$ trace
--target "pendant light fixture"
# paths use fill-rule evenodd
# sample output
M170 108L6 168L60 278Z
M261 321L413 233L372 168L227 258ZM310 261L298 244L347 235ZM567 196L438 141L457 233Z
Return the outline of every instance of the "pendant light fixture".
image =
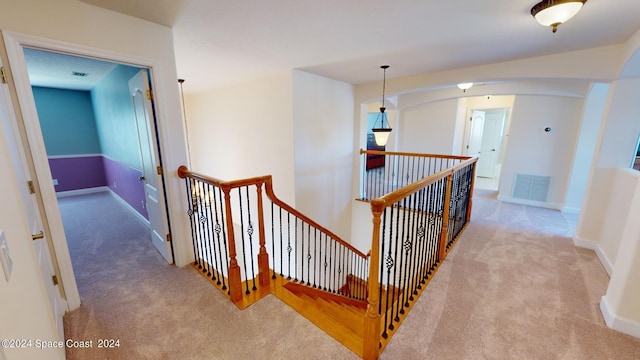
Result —
M389 65L383 65L379 68L383 69L383 82L382 101L382 105L380 108L380 112L377 117L372 129L375 139L376 144L379 146L385 146L387 143L390 134L393 128L387 127L385 129L384 124L386 119L389 126L388 122L385 105L385 98L386 76L386 71L389 67ZM374 127L378 122L379 119L381 121L379 129Z
M531 14L542 26L550 26L554 34L557 30L557 26L567 21L577 14L587 0L543 0L531 8Z

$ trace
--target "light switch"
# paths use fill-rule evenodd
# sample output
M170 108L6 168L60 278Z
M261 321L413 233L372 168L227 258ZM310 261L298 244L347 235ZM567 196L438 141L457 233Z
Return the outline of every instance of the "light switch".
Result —
M9 281L11 274L13 264L11 259L7 242L5 236L4 232L0 229L0 261L4 276L7 282Z

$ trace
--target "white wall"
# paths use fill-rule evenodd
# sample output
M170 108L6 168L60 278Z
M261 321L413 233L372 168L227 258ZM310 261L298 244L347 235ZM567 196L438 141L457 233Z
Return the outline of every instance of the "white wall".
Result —
M511 197L512 188L516 173L552 177L547 202L539 205L560 209L564 200L576 143L578 126L584 100L580 98L541 96L529 96L523 95L516 97L513 107L507 147L505 153L499 190L499 199L503 200L518 201ZM551 127L551 132L544 132L545 127Z
M612 185L616 168L629 168L634 157L638 138L640 134L640 101L638 101L638 90L640 90L640 79L625 79L616 81L611 84L605 116L600 129L600 137L596 146L597 155L595 159L585 196L584 210L581 214L576 234L577 238L599 244L604 252L603 255L613 264L616 260L618 245L605 244L601 242L619 241L619 237L611 239L603 233L603 220L609 216L606 209L611 197Z
M601 254L615 254L611 263L607 264L611 278L606 293L602 298L600 306L607 325L615 329L640 338L640 308L637 303L640 296L640 224L637 220L640 216L640 172L630 169L615 169L611 186L611 196L605 210L607 214L598 241L597 251Z
M0 24L3 30L51 40L52 45L76 46L80 49L93 49L106 55L117 54L154 63L154 76L160 132L163 140L163 154L167 180L168 200L171 209L180 209L185 205L183 184L174 172L178 165L186 161L182 131L181 115L171 29L93 6L74 0L47 1L43 0L25 0L17 1L1 0ZM0 338L38 338L55 340L50 319L45 311L48 301L42 290L42 280L33 269L38 268L25 219L17 194L14 174L8 163L10 157L3 139L0 148L0 185L3 189L0 202L0 227L6 232L14 262L14 274L9 284L4 283L4 279L0 280L0 315L1 321ZM171 213L175 245L179 251L184 248L179 239L189 239L182 211ZM6 359L40 359L62 358L59 351L54 354L44 351L17 352L11 349L5 349ZM177 264L189 262L178 255ZM52 192L54 185L48 183Z
M11 128L4 117L1 122L4 126L0 126L0 175L0 205L0 231L4 232L13 265L9 281L5 280L4 272L0 267L0 339L39 339L53 341L64 340L59 338L37 260L36 253L30 234L30 230L13 166L11 154L7 146L6 136L14 136L10 132L4 130ZM60 350L16 349L9 348L3 349L7 359L64 359L64 349ZM4 109L0 113L2 117L6 115ZM5 106L4 102L0 101L0 106Z
M449 99L425 104L402 110L400 114L400 122L402 125L402 129L398 134L398 140L397 145L398 151L405 152L427 153L434 154L451 154L455 152L454 147L454 142L456 131L457 103L457 99Z
M349 242L351 223L351 194L353 137L353 86L349 84L300 71L293 71L294 154L295 158L295 208Z
M224 89L190 95L186 98L189 139L193 170L215 178L227 181L272 174L275 194L294 207L295 203L293 93L293 81L291 71L252 80Z
M595 83L586 99L578 136L570 179L568 185L566 198L564 203L563 212L572 213L579 213L582 206L591 168L595 154L595 149L601 122L608 94L609 84L599 83Z

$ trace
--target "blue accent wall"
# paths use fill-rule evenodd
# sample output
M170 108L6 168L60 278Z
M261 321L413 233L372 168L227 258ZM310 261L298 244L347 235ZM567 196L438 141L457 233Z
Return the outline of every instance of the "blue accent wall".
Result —
M139 143L132 102L128 87L128 81L141 69L123 65L118 65L91 90L96 122L101 145L102 153L112 159L137 169L141 169Z
M102 152L97 128L93 110L91 95L89 91L67 90L34 86L32 88L46 149L48 156L91 154L98 154Z

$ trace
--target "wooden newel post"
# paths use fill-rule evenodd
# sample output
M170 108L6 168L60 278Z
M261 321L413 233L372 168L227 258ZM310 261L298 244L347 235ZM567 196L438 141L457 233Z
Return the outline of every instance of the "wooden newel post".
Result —
M228 185L221 188L223 189L225 201L226 223L229 237L228 240L228 248L230 261L228 271L229 289L231 301L235 303L242 300L242 284L240 267L238 266L234 232L234 227L232 218L231 201L230 193L231 189Z
M447 177L446 189L445 191L444 208L442 216L442 229L439 247L438 257L438 261L443 261L446 255L446 249L448 241L449 226L449 215L451 199L451 194L453 179L454 172L452 171Z
M259 182L256 186L257 193L258 211L259 240L258 266L259 270L259 286L266 287L270 286L269 259L265 244L266 242L265 236L264 215L263 207L262 188L263 182Z
M372 200L371 205L373 216L373 229L369 271L368 286L368 304L364 322L363 353L363 359L368 360L377 359L379 354L379 347L381 332L381 317L379 313L379 292L380 288L379 279L380 245L380 234L381 214L384 207L384 202Z

